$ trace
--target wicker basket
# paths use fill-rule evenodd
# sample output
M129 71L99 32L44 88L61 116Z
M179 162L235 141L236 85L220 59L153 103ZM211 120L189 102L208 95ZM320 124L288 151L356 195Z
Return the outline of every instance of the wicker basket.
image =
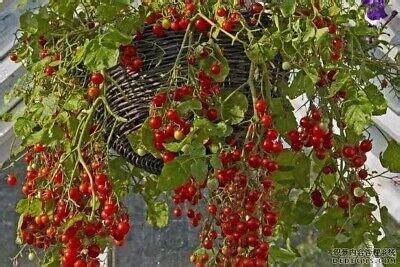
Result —
M112 110L117 114L127 119L127 123L118 124L113 132L111 147L118 153L128 159L131 163L140 168L154 174L159 174L163 166L162 160L154 158L151 154L143 156L139 156L132 148L127 138L128 135L138 129L149 114L149 107L151 99L158 89L162 88L168 78L162 75L169 72L174 64L182 44L185 32L181 31L175 32L169 31L166 37L162 38L158 38L153 35L151 26L146 26L143 33L143 39L135 44L138 52L144 60L144 67L140 72L136 73L130 72L123 66L117 66L109 70L109 74L117 84L110 87L108 89L106 98ZM223 50L224 54L228 61L230 66L230 72L222 88L236 88L245 83L248 77L248 73L250 62L245 53L243 45L238 42L232 43L233 40L221 33L217 42ZM108 129L110 129L114 122L111 117L108 122ZM188 66L184 58L182 58L182 67ZM208 37L197 36L207 41ZM181 55L186 55L185 50Z

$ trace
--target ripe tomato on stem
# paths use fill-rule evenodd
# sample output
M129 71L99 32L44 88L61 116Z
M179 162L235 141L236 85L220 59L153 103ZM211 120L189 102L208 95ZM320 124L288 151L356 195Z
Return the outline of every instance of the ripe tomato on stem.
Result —
M266 110L267 106L267 102L263 99L258 99L255 104L255 109L260 113L264 113Z
M205 32L208 31L211 26L204 18L198 18L195 23L195 27L197 31L201 32Z
M9 57L11 61L16 62L18 59L18 55L15 53L11 53Z
M220 74L221 70L221 67L219 62L216 62L212 64L211 68L211 72L215 75L216 75Z
M90 98L93 99L97 98L100 94L101 91L100 90L97 86L91 86L93 87L89 87L87 93Z
M13 186L16 185L17 181L17 180L16 176L12 175L8 175L7 178L7 183L9 186Z
M224 7L220 7L216 10L218 11L216 12L219 17L225 17L228 13L227 9Z

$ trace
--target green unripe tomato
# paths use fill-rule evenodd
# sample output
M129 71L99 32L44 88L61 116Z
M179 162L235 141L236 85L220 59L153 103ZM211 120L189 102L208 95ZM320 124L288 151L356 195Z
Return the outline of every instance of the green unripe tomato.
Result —
M286 61L282 63L282 69L285 70L289 70L291 67L291 63Z
M178 130L177 129L174 133L174 138L179 141L183 140L185 137L184 133L182 131Z
M140 148L138 149L137 150L137 154L140 156L144 156L146 154L146 150L145 150L141 148Z
M27 167L28 172L29 171L36 169L37 165L35 163L33 163L31 164Z
M28 257L29 261L33 261L35 257L34 253L32 252L31 251L28 255Z
M210 148L212 153L215 154L219 151L219 146L218 145L213 143Z
M354 190L354 195L357 197L362 197L365 193L363 189L359 187L356 187Z
M327 133L329 130L329 124L324 122L321 122L319 125L320 129L325 133Z
M169 19L165 18L163 19L161 24L163 28L167 30L171 27L171 23Z

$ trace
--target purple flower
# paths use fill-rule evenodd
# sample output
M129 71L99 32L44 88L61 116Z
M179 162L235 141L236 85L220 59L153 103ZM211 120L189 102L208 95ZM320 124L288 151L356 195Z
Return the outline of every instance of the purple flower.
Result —
M387 15L385 11L385 4L384 0L362 0L362 4L365 5L367 5L367 17L371 20L379 20L383 18L387 17Z

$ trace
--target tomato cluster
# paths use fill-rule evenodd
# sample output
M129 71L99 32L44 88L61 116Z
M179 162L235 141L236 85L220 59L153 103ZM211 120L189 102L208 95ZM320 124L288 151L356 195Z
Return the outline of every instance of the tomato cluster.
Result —
M337 61L341 60L342 56L342 50L344 47L344 41L341 37L337 36L336 37L337 28L337 24L330 19L332 18L326 17L326 18L319 16L317 16L313 21L314 26L318 29L323 29L321 28L327 27L328 28L328 32L333 36L331 43L331 51L330 56L333 61Z
M320 171L320 175L327 175L336 173L338 168L336 159L340 159L346 164L346 168L351 172L354 169L352 173L356 176L351 184L346 186L350 192L335 192L337 199L336 203L329 203L344 209L348 209L351 203L351 199L349 195L353 197L355 204L365 202L364 194L358 196L354 191L355 187L362 189L362 185L359 180L365 180L369 175L366 169L362 169L367 159L366 153L372 150L372 141L368 139L362 140L359 144L353 145L345 145L341 146L335 143L335 138L333 132L332 123L322 122L323 114L319 109L312 105L308 115L300 119L300 129L289 131L287 135L289 141L292 149L296 151L300 151L304 148L311 148L315 156L318 160L326 162ZM320 189L316 189L310 193L312 203L317 207L321 207L325 204L326 200Z
M261 98L255 104L259 120L255 123L249 125L248 129L252 137L240 146L240 141L233 144L231 150L221 152L220 159L225 168L214 170L217 184L207 207L208 217L200 236L204 249L211 249L217 236L222 238L222 246L218 246L218 252L216 256L216 262L218 266L232 265L237 266L266 266L268 255L269 244L265 241L265 237L271 236L279 217L274 208L274 202L271 198L271 193L273 189L273 181L271 174L278 169L278 164L274 159L283 149L282 142L278 140L278 133L272 126L272 119L267 110L267 102ZM214 178L210 175L208 183L211 190ZM255 171L258 175L250 174Z
M120 61L122 65L126 67L128 71L136 72L140 70L143 66L144 63L143 60L137 52L137 50L134 45L129 44L127 45L122 45L120 48Z
M194 181L194 179L189 179L184 185L180 186L174 190L173 201L175 205L182 205L186 202L191 206L187 209L186 213L187 217L191 220L191 226L196 227L199 225L202 218L202 214L197 210L193 206L197 205L199 200L203 197L202 193L202 189L206 187L206 183L199 184ZM173 216L180 217L182 214L182 207L178 206L173 210Z
M312 107L309 115L304 117L300 119L300 129L288 132L288 138L290 142L292 150L299 151L304 147L312 147L317 158L321 160L325 159L325 158L329 152L333 147L333 137L332 124L328 123L328 124L321 122L322 115L320 110L314 107Z
M260 119L257 123L250 125L249 129L254 129L254 134L259 134L265 137L263 142L251 140L240 146L238 142L227 142L232 149L225 151L221 151L219 157L224 168L210 170L207 180L203 184L198 184L192 179L175 189L173 200L177 206L172 213L179 218L183 214L182 206L187 205L186 215L191 221L193 227L197 227L200 221L204 219L200 236L202 247L208 251L217 245L216 261L217 266L231 265L236 266L266 266L269 244L263 238L272 235L275 226L278 222L278 213L274 210L273 200L269 198L273 187L273 181L271 174L279 168L273 158L282 151L282 143L277 140L278 136L275 129L264 127L264 121ZM208 189L208 203L203 213L194 207L203 196L202 190L206 185ZM191 256L191 260L198 266L205 266L208 260L208 253L196 253ZM266 111L267 103L262 99L258 99L256 106L260 118L270 116ZM265 149L263 143L272 142L274 149ZM260 174L255 178L249 172L256 170ZM272 119L269 120L268 126L272 128Z
M183 7L178 4L174 6L169 6L166 8L166 12L160 12L156 11L147 16L146 23L153 26L152 30L154 35L160 38L167 36L167 30L177 31L186 30L190 23L190 20L196 12L198 8L198 4L191 0L187 0ZM245 3L244 1L240 0L234 8L229 8L221 5L215 12L216 17L221 19L217 22L223 31L230 32L235 31L235 28L243 18L242 14L238 10L243 10ZM197 17L195 20L193 25L195 30L199 33L207 33L211 28L214 22L204 17ZM253 3L249 6L248 10L252 16L248 20L249 26L254 26L258 23L258 19L264 8L262 4L258 3Z
M56 246L60 248L60 258L62 266L100 266L98 256L104 250L108 240L114 241L115 245L122 245L130 229L129 217L122 204L114 196L111 182L104 169L104 155L99 151L86 149L81 152L85 162L92 162L89 166L90 172L89 174L81 163L76 164L80 175L75 177L71 177L62 171L63 151L52 151L42 144L36 144L25 154L25 160L28 165L25 180L22 189L23 193L31 203L39 203L37 211L26 210L21 216L21 223L18 232L22 242L40 248L50 248ZM100 80L98 76L94 76L93 82L98 84ZM14 177L9 180L14 184ZM92 135L98 134L92 131Z

